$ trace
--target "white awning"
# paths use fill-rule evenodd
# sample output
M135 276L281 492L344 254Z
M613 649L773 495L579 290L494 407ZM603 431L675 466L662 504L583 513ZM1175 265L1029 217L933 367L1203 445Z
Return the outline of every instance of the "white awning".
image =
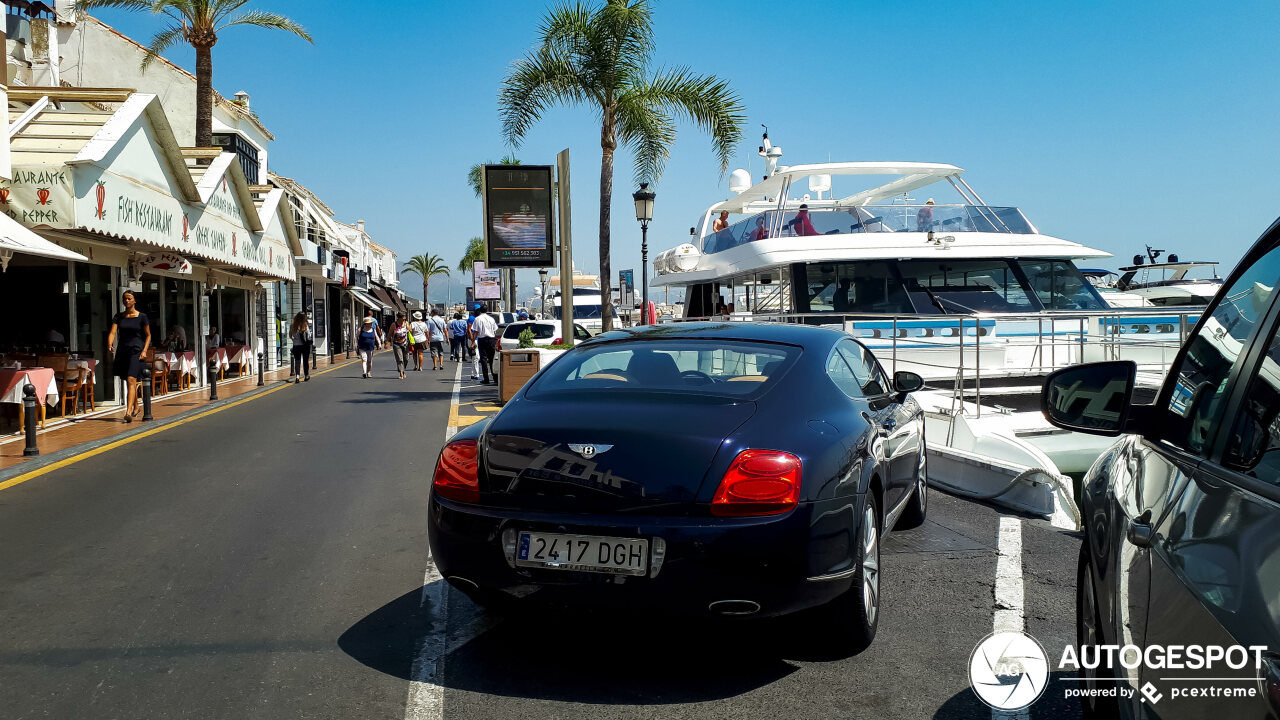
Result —
M383 303L375 299L369 295L358 289L350 288L349 291L355 299L368 307L380 311L388 311L392 309Z
M65 249L42 237L17 222L4 213L0 213L0 261L5 271L14 253L23 253L50 258L88 262L88 258L78 253Z

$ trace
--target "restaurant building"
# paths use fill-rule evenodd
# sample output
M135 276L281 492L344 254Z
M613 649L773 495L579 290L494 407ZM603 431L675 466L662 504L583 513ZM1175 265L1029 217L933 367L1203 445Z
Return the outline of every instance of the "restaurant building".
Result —
M32 352L59 349L96 358L107 358L107 336L125 288L135 291L139 308L150 317L153 346L179 354L173 365L195 383L205 383L211 370L251 372L257 367L257 355L277 339L270 284L296 280L294 257L302 250L282 189L248 183L237 155L214 149L180 148L158 98L152 94L72 88L40 91L11 88L9 102L27 104L26 110L10 112L12 179L0 181L0 211L44 238L84 259L58 260L17 252L0 282L0 298L15 307L39 308L21 321L0 327L0 346ZM102 402L119 398L119 390L108 372L95 372L95 397Z

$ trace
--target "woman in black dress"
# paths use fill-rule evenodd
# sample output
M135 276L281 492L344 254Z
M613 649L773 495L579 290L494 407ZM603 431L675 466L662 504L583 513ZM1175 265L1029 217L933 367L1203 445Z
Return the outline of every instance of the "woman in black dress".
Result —
M126 379L127 387L127 404L123 422L131 422L138 412L138 381L142 376L145 365L145 356L150 343L151 336L148 317L136 309L136 299L131 291L125 291L122 299L125 309L114 317L108 340L108 350L114 354L113 375Z

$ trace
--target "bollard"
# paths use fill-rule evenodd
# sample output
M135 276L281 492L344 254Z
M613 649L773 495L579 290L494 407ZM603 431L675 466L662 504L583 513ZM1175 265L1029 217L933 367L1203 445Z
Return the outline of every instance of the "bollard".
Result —
M315 345L313 343L312 348L312 370L316 370L318 366L318 351Z
M141 389L143 406L143 414L142 421L149 421L153 420L151 409L152 375L152 368L143 368L143 385Z
M40 454L36 441L37 425L38 424L36 390L33 384L27 383L23 389L23 406L25 415L24 422L25 426L26 444L23 453L24 457L36 456Z
M258 387L264 386L264 366L265 354L260 352L258 355Z
M334 342L330 340L329 345L330 366L336 363L336 346Z
M209 400L214 401L218 400L216 384L218 375L216 361L215 362L214 367L209 371L210 391Z

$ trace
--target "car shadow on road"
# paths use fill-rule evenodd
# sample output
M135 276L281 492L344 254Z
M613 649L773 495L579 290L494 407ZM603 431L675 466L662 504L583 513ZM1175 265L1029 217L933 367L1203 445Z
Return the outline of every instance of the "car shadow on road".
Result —
M737 696L776 682L799 669L791 660L808 659L804 641L796 639L794 626L785 621L710 622L696 619L640 615L634 612L594 610L585 611L533 608L494 616L481 614L463 595L449 590L449 616L464 619L483 616L482 633L447 642L436 681L445 688L498 696L602 704L657 705L709 701ZM423 588L402 595L357 622L337 640L342 650L366 666L399 678L411 680L415 655L432 629L429 609L421 604ZM435 627L435 634L450 635Z
M451 391L446 389L430 391L414 390L405 389L397 391L387 390L383 391L373 390L360 393L358 397L344 399L340 401L344 403L365 404L380 404L404 402L419 402L451 398Z

